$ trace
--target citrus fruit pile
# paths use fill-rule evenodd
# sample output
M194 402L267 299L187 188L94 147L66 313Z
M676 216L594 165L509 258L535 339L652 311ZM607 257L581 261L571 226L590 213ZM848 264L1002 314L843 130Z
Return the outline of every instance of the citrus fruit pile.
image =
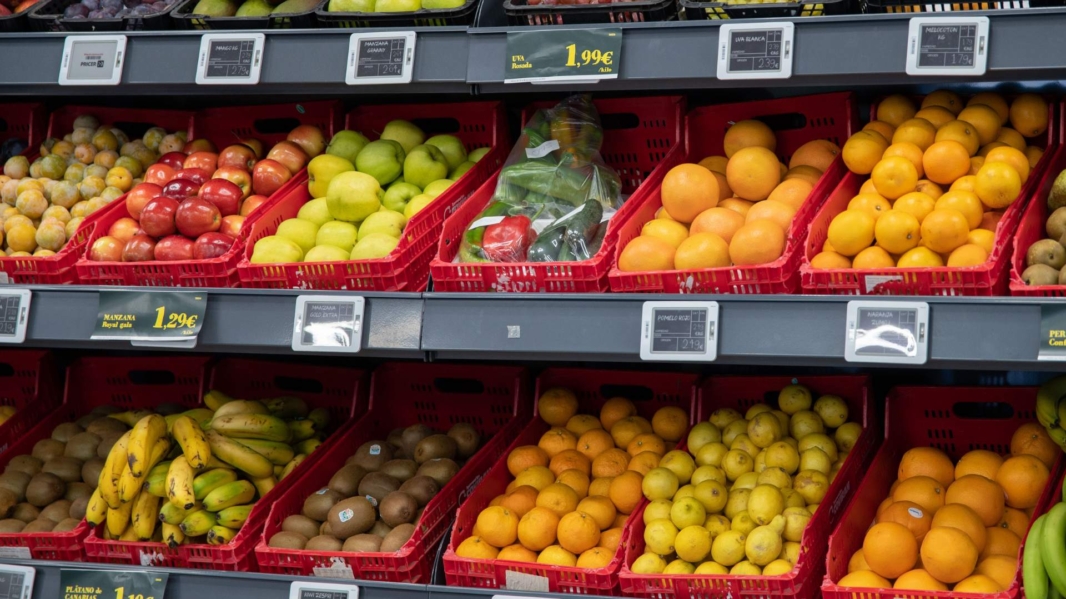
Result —
M1005 209L1015 201L1044 150L1027 145L1026 138L1033 138L1048 130L1048 104L1036 94L1022 94L1009 103L996 93L979 93L965 102L955 93L941 89L926 96L918 108L907 96L893 95L878 103L876 119L846 141L842 153L845 164L853 173L870 176L845 210L833 217L823 251L810 260L814 269L859 269L974 266L984 263L992 251L996 227Z
M827 140L814 140L798 148L786 167L775 154L777 142L774 132L761 121L745 120L733 124L724 136L724 156L710 156L695 164L687 163L676 166L667 173L661 187L662 207L642 229L641 234L624 248L619 258L618 269L628 272L683 270L764 264L777 260L783 254L790 223L820 178L841 150Z
M679 407L660 408L650 421L638 415L634 403L622 397L607 400L598 417L577 413L578 403L572 391L557 388L546 391L538 401L539 416L552 428L542 436L538 444L515 447L507 457L507 467L514 478L503 495L496 497L479 515L471 535L456 548L457 556L475 559L494 559L586 568L603 568L609 564L620 542L625 519L642 501L641 485L645 474L655 468L688 430L689 414Z
M973 450L963 455L955 465L941 450L930 447L913 448L904 453L888 497L879 505L873 525L867 532L862 547L849 558L848 573L836 584L846 587L890 588L916 590L992 593L1008 590L1017 574L1019 548L1029 526L1032 513L1049 478L1049 470L1061 451L1037 422L1020 425L1011 438L1011 454L1005 457L987 450Z
M674 450L665 454L659 466L646 474L641 489L651 502L644 510L646 552L635 560L630 569L637 574L688 574L779 575L791 571L798 559L803 532L862 431L862 425L848 421L848 405L842 398L826 394L813 401L810 390L798 383L780 390L777 411L765 404L755 404L743 415L729 407L713 411L708 422L697 423L687 436L687 451Z

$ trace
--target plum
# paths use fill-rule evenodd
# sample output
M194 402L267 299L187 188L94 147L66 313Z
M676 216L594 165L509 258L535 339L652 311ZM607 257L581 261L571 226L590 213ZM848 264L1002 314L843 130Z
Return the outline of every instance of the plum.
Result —
M100 8L100 0L82 0L81 3L84 6L89 10L96 10Z
M64 18L74 18L75 16L79 16L83 17L88 14L89 8L82 4L72 4L65 9L63 15Z

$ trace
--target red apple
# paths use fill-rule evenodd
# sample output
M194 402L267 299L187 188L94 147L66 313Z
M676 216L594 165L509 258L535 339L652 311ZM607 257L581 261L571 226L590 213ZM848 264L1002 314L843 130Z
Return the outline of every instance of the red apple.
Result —
M178 200L171 197L163 196L158 196L146 204L141 214L140 221L141 228L146 234L159 238L174 234L176 230L175 217L179 205Z
M221 224L219 232L223 234L228 235L234 238L238 237L242 226L246 218L245 216L237 215L230 215L222 218Z
M154 255L155 259L159 261L174 261L189 260L193 259L193 241L181 235L170 235L159 240L155 246Z
M161 186L167 183L174 177L175 169L165 164L157 163L148 167L144 174L143 178L145 182L155 184Z
M305 167L309 159L307 153L298 145L290 141L284 141L276 144L267 154L267 159L273 160L279 162L287 168L291 174L295 174Z
M326 140L321 130L317 127L310 125L301 125L292 130L287 136L287 140L296 144L301 147L308 156L314 157L322 153L326 146Z
M182 202L178 207L175 219L178 231L183 235L192 238L198 237L205 233L218 231L221 225L221 215L219 209L213 204L201 198L189 198Z
M173 179L187 179L201 186L209 180L213 173L203 168L184 168L175 172Z
M208 176L217 169L218 154L214 152L207 152L200 151L189 154L183 165L185 169L194 169L192 168L202 169L208 173Z
M210 141L202 138L189 141L185 144L182 151L187 155L202 151L211 152L217 152L217 147Z
M218 157L217 164L218 168L227 167L236 167L246 171L250 171L257 159L257 155L253 149L243 144L234 144L223 149Z
M219 232L209 232L200 235L194 243L193 252L194 259L206 259L215 258L223 255L231 248L236 240L232 237Z
M186 154L182 152L170 152L162 155L157 162L159 164L163 164L177 170L183 168L184 161L186 157Z
M157 184L145 182L135 186L130 190L126 196L126 207L133 219L139 219L145 205L152 199L162 194L163 188Z
M125 217L119 219L112 224L108 231L107 235L115 238L123 242L127 242L136 235L142 233L139 223L133 218Z
M200 190L199 197L215 205L223 216L238 214L243 192L237 185L225 179L219 178L213 178L203 185Z
M107 262L116 262L121 261L123 249L125 244L114 237L105 236L96 240L90 248L89 257L90 261Z
M199 191L200 185L191 180L179 178L171 181L162 188L162 195L178 199L183 199L189 197L193 197L197 195Z
M265 149L262 141L254 138L250 138L239 141L240 143L252 149L257 160L263 158Z
M224 179L236 185L242 192L242 199L246 198L251 194L252 186L252 178L250 172L237 167L225 166L227 167L220 167L212 176L213 179Z
M252 175L252 186L254 193L262 195L269 196L291 179L293 173L282 164L272 159L264 159L255 164Z
M241 206L240 215L246 217L251 214L251 212L263 204L269 199L267 196L259 195L253 195L244 200Z
M137 262L150 261L154 259L154 252L156 244L155 240L151 237L142 233L134 236L126 242L122 254L122 262Z

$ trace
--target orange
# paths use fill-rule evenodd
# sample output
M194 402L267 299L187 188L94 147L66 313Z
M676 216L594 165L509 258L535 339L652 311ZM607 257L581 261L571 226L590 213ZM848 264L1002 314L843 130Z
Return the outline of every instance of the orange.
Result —
M986 450L971 450L962 456L957 463L955 467L955 478L958 479L968 475L980 475L993 481L1004 459L998 454L994 452Z
M720 201L717 207L725 208L736 212L742 216L744 216L753 204L752 202L735 197Z
M934 252L948 253L965 243L969 230L966 216L957 210L951 209L935 209L922 221L921 234L923 242Z
M975 245L985 251L986 256L992 253L994 242L994 232L980 228L971 230L967 237L967 245ZM985 220L983 213L982 222Z
M976 175L975 190L982 203L992 209L1004 208L1012 203L1018 196L1021 189L1021 181L1019 173L1009 164L998 162L984 164Z
M556 477L546 466L532 466L518 474L512 484L517 488L526 485L531 486L540 491L553 483Z
M554 482L559 483L571 488L577 495L579 499L586 497L590 486L590 476L585 472L578 469L568 469L560 472Z
M920 179L924 174L924 169L922 162L923 150L913 143L907 142L898 142L891 145L885 150L882 156L882 160L891 157L901 157L906 159L913 164Z
M872 130L878 133L886 140L891 139L895 129L895 127L890 124L883 121L873 120L864 125L862 129L864 131Z
M596 569L604 568L610 563L613 558L613 550L608 550L602 547L594 547L581 553L575 564L577 568Z
M733 264L738 265L764 264L773 262L781 256L785 247L785 230L775 222L765 219L761 219L747 223L736 232L729 246L729 253Z
M554 427L562 427L566 425L570 418L576 414L578 407L576 396L570 390L559 388L551 388L544 392L538 400L537 409L539 415L545 422Z
M792 155L788 164L789 170L798 166L810 166L824 172L832 163L840 152L840 147L830 141L821 139L807 142L800 146Z
M914 215L900 210L889 210L875 223L875 238L879 246L888 252L895 254L902 254L918 245L920 230L920 222Z
M893 589L912 590L943 591L947 591L948 587L931 576L926 570L920 568L911 570L899 576L893 584Z
M603 548L612 553L616 551L621 539L623 528L621 527L616 527L614 528L610 528L602 532L600 538L599 547Z
M934 125L928 121L922 118L911 118L899 125L892 136L891 141L893 144L900 143L911 143L917 146L923 151L935 142L936 129Z
M498 555L498 549L492 546L478 536L471 536L461 542L456 549L456 555L460 557L469 559L488 560L496 559Z
M828 239L838 253L847 256L853 256L873 243L875 220L866 210L845 210L833 218L828 229Z
M633 456L628 465L627 470L635 471L642 475L646 474L651 470L657 467L662 456L656 453L650 451L646 451Z
M732 158L739 150L749 147L759 147L767 149L772 152L776 149L776 138L772 130L764 123L754 120L743 120L735 123L726 131L723 141L724 150L727 157Z
M751 208L746 216L745 222L749 223L759 220L769 220L775 223L784 230L788 230L795 215L796 210L793 206L777 201L768 199L757 203Z
M958 178L968 173L970 167L969 154L964 146L956 141L950 140L943 140L935 143L928 148L923 155L923 165L926 177L937 184L948 185Z
M728 244L734 234L745 222L745 216L731 209L720 207L715 207L700 213L692 222L689 228L689 235L695 235L701 233L714 233Z
M905 96L896 94L884 98L878 105L876 109L876 119L890 124L894 127L898 127L907 120L913 118L917 110L911 100Z
M884 589L891 588L892 583L874 572L866 570L859 570L850 573L840 579L837 583L838 586L848 588L880 588Z
M612 480L609 492L609 497L619 512L623 514L631 514L643 498L642 485L643 475L632 470L628 470Z
M1011 165L1018 173L1022 184L1024 185L1028 179L1031 170L1027 159L1024 152L1009 146L1003 146L991 150L986 156L986 163L1002 162Z
M991 151L999 147L1007 147L1006 144L999 142L994 141L982 146L981 147L978 152L978 155L973 158L983 157L987 156Z
M588 493L589 496L593 496L597 495L608 496L610 484L614 477L603 477L601 478L596 478L592 480L589 486Z
M597 478L609 478L617 476L628 469L631 458L629 454L623 450L615 448L611 448L597 456L592 463L592 475Z
M643 452L648 451L661 455L665 454L667 450L664 440L657 435L650 433L645 433L637 436L630 441L627 445L627 451L630 456L635 456Z
M897 260L897 268L915 268L938 267L944 265L944 261L938 254L923 246L920 246L908 251Z
M1006 494L1006 504L1012 507L1020 509L1028 509L1035 506L1049 476L1049 471L1047 467L1039 458L1026 454L1012 456L1005 460L996 475L996 481L1003 489Z
M934 515L944 505L945 497L945 487L934 479L927 476L914 476L900 481L891 494L894 501L910 501L919 505L924 510Z
M576 566L577 558L575 555L558 545L553 545L544 549L539 555L537 561L538 563L552 565L570 567Z
M636 406L628 399L621 397L615 397L606 401L600 410L600 421L605 431L611 431L614 424L623 419L637 414Z
M784 178L785 181L795 179L799 179L807 182L813 187L817 184L822 175L823 171L811 166L805 165L801 165L789 169Z
M816 255L809 261L812 268L821 270L844 269L852 268L852 264L849 258L832 251L823 251Z
M495 497L490 501L489 506L492 507L501 505L504 500L506 499L506 495L500 495Z
M946 505L940 509L932 519L931 528L951 527L961 531L967 535L979 552L985 547L987 536L987 531L980 517L976 512L966 505L955 503Z
M550 459L546 451L537 446L528 445L518 447L511 451L507 459L507 463L508 469L512 476L516 476L523 471L532 466L547 466Z
M996 140L1014 148L1024 153L1026 149L1026 143L1024 137L1017 131L1009 127L1002 127Z
M970 229L976 228L980 223L984 212L984 208L980 200L976 194L970 191L952 189L947 192L937 199L933 208L938 210L947 209L953 209L958 211L963 214Z
M988 252L980 246L971 244L964 244L951 252L946 262L947 266L952 267L966 267L984 264L988 258Z
M522 545L528 549L535 551L540 551L556 542L557 527L559 522L559 516L552 510L542 507L534 507L520 519L517 531L518 538Z
M553 458L558 454L566 450L571 450L576 449L577 437L572 433L564 428L554 427L547 432L543 434L537 445L546 452L549 458Z
M955 141L961 144L966 150L968 156L976 155L981 145L977 131L970 123L958 120L955 120L940 127L937 132L935 139L936 142L947 141Z
M862 175L868 175L880 159L889 145L885 138L878 133L873 131L864 130L854 134L846 141L842 150L842 156L846 166L851 172Z
M901 459L898 469L898 479L903 480L916 476L926 476L932 478L946 488L954 479L954 467L950 459L945 453L938 449L930 447L916 447L905 452Z
M975 176L980 169L985 163L985 158L982 156L975 156L970 158L970 169L968 173L971 176Z
M1028 454L1040 459L1048 468L1052 467L1056 459L1063 451L1054 443L1045 429L1037 423L1027 423L1020 426L1013 434L1011 440L1011 454Z
M957 583L953 589L953 593L978 593L982 594L997 593L1006 589L996 581L988 576L979 574L974 574Z
M711 171L715 178L719 189L718 199L719 203L723 200L727 199L733 196L733 192L729 186L726 178L724 172Z
M909 214L914 217L920 222L934 209L935 201L932 197L925 193L920 191L916 191L907 194L897 199L892 206L892 210Z
M667 406L659 409L654 413L651 422L653 432L665 441L677 443L688 430L689 420L689 415L685 410L675 406Z
M980 145L987 144L995 140L999 133L1000 128L1002 124L995 110L987 106L980 104L968 105L959 115L957 119L971 124L977 132Z
M919 543L931 527L933 520L932 515L922 509L919 505L909 501L903 501L892 503L877 515L876 522L895 522L908 528L914 536Z
M1035 94L1026 93L1019 96L1011 103L1009 114L1011 126L1025 137L1034 137L1046 131L1048 127L1048 104L1043 98Z
M954 583L962 580L972 573L976 565L979 552L969 536L957 529L949 527L932 528L923 541L920 554L923 566L934 578L945 583Z
M925 194L934 200L938 198L943 193L943 189L937 184L927 179L920 179L916 186L916 191Z
M737 196L752 201L760 201L766 199L773 190L780 182L782 175L777 158L772 151L763 147L748 147L739 150L732 156L727 167L726 177L731 188ZM693 219L700 211L692 215Z
M985 548L980 554L980 559L985 559L994 555L1001 555L1016 559L1022 542L1020 537L1009 530L996 526L987 529L987 540Z
M986 106L993 109L1000 118L1000 124L1005 124L1009 118L1009 108L1008 104L1000 94L992 92L980 92L971 97L966 104L967 107L977 104Z
M1029 146L1024 150L1031 168L1035 168L1040 161L1044 154L1044 148Z
M868 179L859 187L859 194L867 194L880 195L877 191L873 179Z
M552 510L556 515L560 517L575 510L579 499L577 492L566 484L560 483L553 483L539 492L536 502L536 507L543 507Z
M717 180L710 170L695 164L681 164L671 169L664 177L661 188L661 197L663 206L672 219L684 223L689 223L701 212L715 206L720 198Z
M664 220L676 222L663 207L660 206L654 214L654 218Z
M580 501L577 507L577 511L585 513L592 517L601 531L611 527L617 515L617 512L615 507L608 497L604 496L591 496L585 498Z
M848 571L849 573L857 571L869 570L869 566L866 562L861 546L857 551L854 552L849 560L848 567Z
M501 506L496 506L483 509L477 518L477 527L483 540L496 547L505 547L514 543L517 539L517 530L519 519L513 512Z
M612 436L607 431L598 428L589 431L581 435L578 439L576 449L591 460L595 460L596 457L610 449L614 448L614 442Z
M1018 566L1016 556L997 555L993 555L981 559L976 568L974 573L986 576L992 579L1003 589L1009 588L1013 582Z
M879 193L887 199L893 200L915 189L919 176L918 171L909 159L899 156L891 156L880 160L871 173L871 177Z
M587 457L575 449L567 449L556 454L552 457L548 468L557 476L561 472L565 470L575 469L584 472L587 476L591 471L591 460Z
M652 219L644 224L641 230L641 236L656 238L666 242L676 249L689 235L689 231L685 224L671 220L663 219Z
M713 172L716 172L724 175L727 163L728 163L728 157L716 155L714 156L710 156L703 159L699 162L699 165Z
M961 97L953 91L940 89L942 90L936 90L925 96L921 104L921 108L926 108L936 106L942 107L957 115L963 109L964 105Z
M590 515L581 511L574 511L561 517L558 526L557 533L559 544L565 549L575 554L579 554L596 546L599 542L601 529L596 520Z
M877 246L871 246L859 252L852 260L852 268L859 270L893 268L895 265L895 261L889 253L882 248Z
M727 267L731 265L729 254L729 244L719 236L713 233L706 232L692 235L682 242L676 251L674 261L676 270L692 270Z
M946 108L939 106L931 106L920 109L915 115L916 118L924 119L932 124L933 126L938 128L943 125L956 119L956 114Z
M632 440L639 435L645 433L650 433L652 429L650 423L645 419L639 416L629 416L614 423L610 431L616 446L623 449L627 447Z
M974 192L976 181L976 174L968 174L968 175L961 177L951 184L949 191L956 190ZM974 160L972 157L970 161Z
M991 232L994 234L1003 215L1003 211L986 211L983 216L980 228Z
M670 270L674 268L673 258L676 249L668 243L656 238L639 236L628 243L621 253L618 260L618 268L624 272L644 272Z
M515 514L520 518L530 511L534 507L538 493L536 488L527 485L516 488L501 501L500 506L509 510Z
M882 214L886 213L892 208L892 204L886 199L879 195L871 193L861 193L848 202L847 210L865 210L877 221Z
M515 544L501 549L496 559L506 561L513 561L520 562L535 563L537 558L537 553L526 548L519 544Z
M895 578L913 568L917 561L918 553L918 544L909 528L895 522L882 522L872 526L866 533L863 543L863 555L871 570L879 575L890 579Z
M813 189L813 185L806 180L797 178L795 179L788 179L786 175L786 179L779 184L771 193L766 201L776 201L787 205L798 211L810 194Z
M566 423L565 428L580 438L585 433L592 430L602 430L602 426L597 417L586 414L575 414Z

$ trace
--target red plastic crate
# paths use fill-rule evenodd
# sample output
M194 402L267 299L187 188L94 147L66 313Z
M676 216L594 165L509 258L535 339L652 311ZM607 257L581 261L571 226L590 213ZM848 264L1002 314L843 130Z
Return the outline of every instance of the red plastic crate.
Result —
M50 352L41 350L2 350L0 354L0 405L15 407L18 411L0 426L0 454L5 453L7 449L56 408L62 399L61 390L58 383L61 379Z
M342 105L339 100L265 105L251 105L208 108L195 114L189 139L200 138L207 139L215 145L218 151L247 139L257 139L263 143L264 151L268 152L274 144L285 140L290 131L300 125L314 125L322 131L327 143L340 128L341 123Z
M171 549L165 543L113 541L104 539L99 529L92 531L85 541L86 558L93 562L230 571L255 571L256 562L253 550L261 535L262 527L272 507L296 481L301 473L317 466L327 454L340 445L341 431L353 416L360 416L366 409L363 400L367 375L364 371L350 368L320 366L283 361L261 361L239 358L223 358L209 364L204 391L215 389L243 399L267 399L285 395L300 397L316 408L323 407L329 409L333 432L316 451L309 455L291 475L282 480L256 504L244 525L230 543L224 545L190 544ZM197 395L196 406L201 403Z
M428 283L429 267L445 219L462 204L501 163L506 154L507 132L504 110L500 102L466 102L468 103L364 106L351 111L346 118L346 127L376 137L389 121L401 118L412 121L429 135L451 133L460 138L469 150L481 147L494 148L455 183L408 222L398 246L385 258L357 261L284 264L250 264L250 258L256 241L275 232L282 221L296 216L300 207L311 199L306 185L289 191L285 197L273 200L253 229L238 270L242 287L330 289L334 290L423 291Z
M632 213L646 189L659 186L669 163L681 151L675 148L681 139L681 120L685 105L680 97L660 97L593 100L604 121L602 158L621 178L623 194L632 194L608 223L608 229L600 249L593 257L586 261L538 263L527 262L507 263L455 263L461 240L469 225L493 199L497 180L495 175L482 185L467 202L445 221L439 250L431 265L435 291L476 292L602 292L608 289L607 277L620 225ZM522 123L527 122L534 110L554 107L554 102L540 102L527 107L522 113Z
M654 218L662 204L659 184L650 188L632 214L621 225L617 246L611 258L610 285L614 292L702 293L735 293L746 294L791 293L798 291L802 244L807 226L817 209L847 171L839 156L825 172L793 219L782 256L769 264L754 266L734 266L710 269L631 273L619 270L616 262L627 244L639 235L644 224ZM736 120L763 119L782 123L773 126L778 141L777 149L786 164L791 153L805 143L817 139L828 139L841 146L858 124L854 98L850 91L827 94L702 107L692 110L685 119L685 152L676 154L663 164L664 170L686 162L696 162L710 155L724 155L722 143L725 132Z
M739 597L815 597L825 568L823 550L833 526L850 496L858 486L864 467L873 453L880 436L880 421L873 409L869 376L814 376L797 378L779 377L710 377L700 387L697 421L707 420L715 408L730 407L744 413L753 405L759 403L775 404L778 393L783 387L796 382L807 386L815 397L828 394L838 395L849 404L849 421L862 422L863 431L842 467L830 485L822 504L826 508L817 510L803 534L799 559L791 572L778 576L678 575L638 575L628 568L645 550L643 512L632 523L624 563L619 575L622 593L627 596L661 599L708 599L726 596Z
M16 138L27 140L27 149L21 154L27 156L36 155L40 144L44 139L48 122L48 114L44 104L33 102L29 103L10 103L0 104L0 142Z
M1019 425L1035 421L1036 387L895 387L887 395L885 441L875 456L851 502L828 540L827 572L821 587L823 599L918 599L966 597L1009 599L1019 596L1020 571L1010 589L996 594L974 594L949 592L863 589L853 592L834 583L846 574L849 559L862 545L865 534L880 504L897 478L898 465L904 452L913 447L937 447L956 460L968 451L980 449L1009 455L1011 437ZM1046 510L1055 492L1063 465L1061 457L1051 470L1051 477L1034 511L1037 516Z
M0 457L0 470L6 467L12 457L31 453L36 442L50 437L54 427L61 423L74 421L99 406L110 405L126 410L151 407L166 402L192 407L198 406L206 358L190 357L170 357L163 361L158 358L124 357L120 358L79 358L67 370L63 403L18 439ZM27 548L34 559L77 561L85 561L85 540L89 533L89 525L83 520L73 531L58 533L20 533L0 534L0 552L9 557L17 557L20 548Z
M370 410L365 416L344 431L342 436L314 470L305 472L287 492L274 503L255 552L261 571L293 575L314 575L317 569L347 565L356 579L429 584L439 542L446 531L456 508L480 481L483 474L530 416L529 403L525 396L525 370L515 367L420 364L409 363L384 365L373 373ZM300 513L306 496L326 486L333 475L362 443L375 439L384 439L392 429L409 426L418 422L444 432L456 423L469 423L479 431L485 443L425 507L414 534L398 552L390 554L292 550L268 547L267 542L276 533L287 516Z
M1046 153L1032 170L1016 201L1006 208L995 233L993 250L985 264L971 267L898 268L858 270L850 269L813 269L809 261L822 250L833 217L843 211L868 177L849 172L811 221L807 234L805 254L801 268L803 294L979 296L1006 295L1009 263L1013 247L1010 241L1015 232L1027 203L1040 186L1043 174L1059 147L1055 139L1060 125L1056 120L1060 107L1056 101L1049 105L1049 126L1046 134L1038 140L1032 140L1036 145L1046 148ZM876 113L876 104L871 109L871 119Z
M445 573L448 585L482 588L506 588L508 571L547 578L549 592L594 595L619 595L618 569L622 565L623 549L636 518L630 517L623 529L622 540L611 562L604 568L598 570L494 560L477 560L456 556L455 551L459 544L469 536L480 512L513 480L506 463L507 457L513 448L523 445L536 445L541 437L551 427L534 415L534 419L503 452L470 497L460 506L444 558ZM630 370L590 370L567 368L548 368L537 378L536 397L549 388L560 387L574 391L579 403L578 413L598 415L604 403L610 398L625 397L634 402L640 415L650 420L657 409L674 405L688 411L691 423L697 410L695 405L697 375L671 372L646 372ZM640 514L643 507L638 507L632 514Z
M1009 284L1010 294L1016 296L1028 296L1061 297L1066 296L1066 286L1059 285L1029 286L1020 278L1026 267L1026 256L1030 245L1047 237L1045 228L1047 219L1050 213L1047 203L1047 198L1054 182L1059 173L1066 168L1066 152L1060 148L1049 161L1032 197L1022 215L1012 245L1013 252L1009 274Z

